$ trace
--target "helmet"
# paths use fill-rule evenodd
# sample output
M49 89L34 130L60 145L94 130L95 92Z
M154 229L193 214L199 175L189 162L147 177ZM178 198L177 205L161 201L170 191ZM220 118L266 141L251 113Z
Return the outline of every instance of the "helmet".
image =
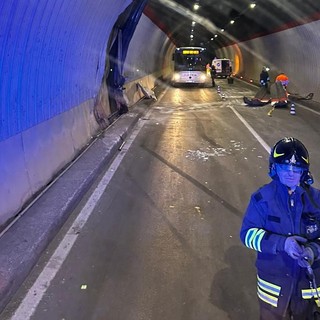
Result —
M289 82L289 78L283 73L281 73L276 77L275 82L281 82L283 86L287 86Z
M307 150L305 146L298 139L291 137L285 137L277 142L271 150L269 161L269 176L274 179L277 177L276 169L275 168L275 164L289 164L293 166L298 167L303 169L303 173L301 177L301 182L308 184L312 184L313 180L310 172L309 171L310 162L309 161L309 155Z

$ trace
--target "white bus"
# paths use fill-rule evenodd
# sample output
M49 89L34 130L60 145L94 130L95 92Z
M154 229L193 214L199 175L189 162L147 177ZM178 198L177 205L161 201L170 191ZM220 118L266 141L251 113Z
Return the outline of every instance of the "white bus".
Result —
M211 83L211 79L210 75L206 72L206 65L208 61L206 61L206 49L201 47L181 47L176 49L173 55L174 65L174 73L172 79L172 85L175 86L179 84L201 84L203 85Z

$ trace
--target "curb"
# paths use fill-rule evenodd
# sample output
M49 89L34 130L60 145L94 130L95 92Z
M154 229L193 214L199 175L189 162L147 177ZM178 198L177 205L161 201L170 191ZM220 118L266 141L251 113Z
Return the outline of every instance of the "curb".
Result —
M144 115L149 104L140 102L130 109L129 113L124 114L103 132L82 155L73 164L24 214L2 237L0 243L0 314L27 277L48 245L54 238L75 208L106 166L110 163L118 151L123 142L139 119Z

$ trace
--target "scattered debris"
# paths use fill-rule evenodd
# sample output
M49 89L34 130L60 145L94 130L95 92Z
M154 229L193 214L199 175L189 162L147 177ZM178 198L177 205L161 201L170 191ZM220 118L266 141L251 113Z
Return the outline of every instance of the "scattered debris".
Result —
M151 99L157 100L156 96L155 95L154 91L141 85L142 84L138 82L137 85L138 88L140 88L143 94L146 98Z

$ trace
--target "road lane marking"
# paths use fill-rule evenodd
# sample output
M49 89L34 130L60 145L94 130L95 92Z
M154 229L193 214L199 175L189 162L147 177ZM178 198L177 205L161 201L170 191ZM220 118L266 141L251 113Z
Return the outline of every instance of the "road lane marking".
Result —
M113 161L107 171L90 197L60 243L40 274L12 316L10 320L29 320L35 312L44 295L70 252L78 237L82 229L91 215L95 207L118 168L126 153L144 125L147 121L139 120L131 134L126 141L126 143L122 149ZM147 119L152 111L152 108L146 113L145 118ZM164 96L162 95L160 99Z
M235 109L233 106L229 105L230 108L236 115L240 120L247 128L259 142L264 148L269 154L271 149L268 145L261 137L250 125ZM300 104L297 104L300 106L298 107L314 113L318 115L320 115L320 112L314 110L307 107L305 107Z
M314 113L318 115L320 115L320 112L319 112L308 107L306 107L298 103L295 105L298 105L298 108L302 108L303 109Z
M247 128L253 135L263 147L269 154L270 152L270 147L261 137L250 125L235 109L233 106L230 106L230 108L236 115L239 119Z

